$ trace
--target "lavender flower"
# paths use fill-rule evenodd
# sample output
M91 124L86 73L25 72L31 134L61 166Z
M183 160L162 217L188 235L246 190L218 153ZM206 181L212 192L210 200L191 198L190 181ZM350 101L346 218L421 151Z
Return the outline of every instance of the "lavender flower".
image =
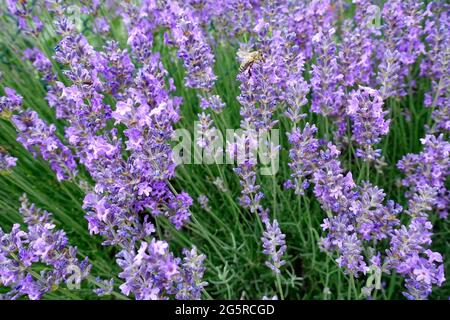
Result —
M12 116L12 121L19 133L17 140L29 151L36 157L40 156L45 160L49 162L51 168L56 174L58 181L73 178L77 173L75 159L70 149L62 143L55 133L56 129L54 125L47 125L44 121L40 119L38 115L35 111L28 110Z
M114 287L114 279L112 278L108 280L103 280L99 278L96 278L96 284L100 287L93 290L93 291L98 297L110 295L113 291Z
M88 263L87 258L81 261L77 257L77 248L69 246L67 237L64 231L55 229L56 227L52 222L50 213L36 208L34 204L30 204L25 195L21 199L21 205L20 212L27 226L26 230L21 230L20 224L14 224L10 233L5 233L0 227L0 281L3 286L12 288L6 294L6 298L15 299L25 296L33 300L40 299L48 292L57 288L64 283L71 284L74 280L78 283L87 277L91 267ZM38 273L32 267L38 264L45 267Z
M314 50L314 36L321 30L328 30L332 25L336 17L337 10L339 5L329 0L318 0L320 1L300 2L290 3L291 6L284 10L282 10L286 15L287 22L285 24L289 27L289 32L295 34L295 37L294 41L304 54L307 59L309 59L313 56Z
M3 117L10 118L19 133L17 140L29 151L36 157L40 156L45 160L49 162L51 168L56 174L59 181L71 178L77 174L76 169L77 165L70 149L65 146L55 134L56 128L54 125L47 125L39 116L35 111L29 110L24 111L22 108L22 99L13 89L5 88L6 96L2 97L0 101L1 113Z
M188 87L207 91L211 90L217 77L214 73L213 69L214 63L214 57L209 46L206 41L197 21L188 8L183 8L174 2L169 2L169 13L174 16L174 23L171 27L172 35L173 39L178 47L178 56L183 62L186 69L185 85Z
M110 28L109 23L105 17L96 17L94 21L94 23L93 28L96 33L105 34L106 34L109 32Z
M280 269L286 262L282 259L286 249L285 235L281 231L278 224L278 222L275 218L272 223L268 220L263 221L265 226L265 230L262 237L263 247L264 248L263 253L267 255L270 259L265 263L270 269L276 273L280 273Z
M75 85L68 87L56 82L48 97L50 104L56 108L58 116L70 122L66 132L69 141L76 149L81 163L84 164L96 183L94 192L87 195L84 202L84 208L88 210L86 217L89 223L89 228L92 233L99 233L106 237L104 245L120 245L127 248L149 235L153 227L146 217L143 222L137 214L147 209L154 215L166 215L179 229L190 214L188 209L193 201L184 193L174 196L166 180L173 176L175 166L172 160L169 141L172 130L172 123L178 120L178 107L181 100L170 98L166 89L165 77L167 73L163 68L158 55L152 54L142 59L143 65L136 73L132 86L122 93L119 92L129 81L129 71L133 69L126 52L119 51L114 43L107 44L108 48L115 49L110 54L102 55L94 51L83 36L77 34L70 28L61 28L65 35L55 59L69 67L66 73ZM104 104L102 90L106 89L99 75L118 80L125 75L116 86L113 81L112 91L121 99L117 102L116 110L112 113L109 106ZM127 126L124 132L127 139L125 144L130 154L126 161L122 156L122 142L117 136L117 130L104 131L107 121L112 117L118 122Z
M246 61L251 54L249 45L242 45L238 54L244 67L240 71L237 78L240 82L241 95L237 98L241 105L240 114L242 118L240 127L244 130L244 134L237 137L237 143L230 145L233 156L237 153L239 166L233 170L239 176L242 189L239 201L241 206L257 214L264 225L264 232L262 237L264 252L270 258L265 264L276 273L280 273L280 267L285 264L282 257L286 249L284 238L285 236L281 231L276 220L270 221L269 210L264 208L261 202L265 195L260 191L261 186L256 183L257 177L256 171L257 167L256 158L257 134L265 133L278 123L273 118L275 110L285 99L284 88L286 88L286 60L290 58L295 61L290 64L300 75L303 65L302 58L295 60L288 56L285 44L286 35L276 29L271 32L268 20L275 19L273 8L268 8L264 14L266 19L261 17L258 21L253 30L259 37L257 58L252 61ZM291 82L290 98L299 101L293 96L303 92L294 92L296 89ZM303 103L301 96L299 103Z
M18 95L17 94L15 90L7 87L5 87L4 90L6 95L1 97L0 98L0 118L9 119L15 111L21 110L22 106L22 97Z
M287 110L285 114L295 125L302 119L307 116L301 112L301 107L305 105L308 101L306 97L310 89L308 83L303 79L302 74L304 70L304 56L300 53L295 57L291 60L289 71L289 78L286 82L286 91L285 98L287 105Z
M347 86L353 86L354 84L363 85L369 85L374 72L372 56L374 55L376 47L376 37L379 33L379 27L375 23L377 13L373 11L377 8L371 1L364 0L353 1L356 5L356 11L353 19L344 20L342 25L342 43L339 44L339 52L337 53L341 70L343 76L343 80Z
M449 85L450 81L449 68L450 55L448 49L450 40L449 31L450 27L448 13L449 8L448 4L437 2L430 2L425 13L427 17L424 30L427 47L425 56L421 64L421 74L426 75L432 80L432 87L431 91L426 93L424 104L428 107L433 108L432 117L435 123L432 128L429 128L431 132L447 132L450 130L449 93Z
M402 207L391 200L387 201L387 205L383 205L386 196L383 190L366 182L363 182L362 186L358 189L359 197L351 203L350 210L354 215L356 224L355 225L356 230L360 235L362 239L367 241L374 240L380 240L389 238L393 231L400 223L400 222L397 216L402 212Z
M383 101L381 96L378 91L367 87L360 86L359 89L351 92L347 108L347 114L349 115L352 122L352 136L358 145L357 156L362 158L368 161L372 161L379 157L379 151L373 150L373 146L381 141L381 136L388 134L390 121L384 119L387 113L388 112L382 110Z
M240 183L242 187L241 195L239 199L239 202L242 207L250 210L250 212L258 214L265 218L268 213L263 207L260 202L263 199L264 195L263 193L259 191L260 187L256 182L256 173L254 169L255 164L249 160L245 160L239 167L234 169L235 173L240 177Z
M245 0L229 0L221 3L219 3L212 1L208 1L218 7L215 11L213 20L219 32L218 33L222 40L234 39L235 37L250 31L254 25L254 22L260 14L260 5L259 1Z
M0 172L5 172L16 166L17 158L13 157L7 153L7 152L4 148L0 146Z
M415 1L401 1L395 0L385 4L380 15L383 19L383 25L382 30L384 34L384 40L379 42L378 57L382 60L381 66L385 66L390 63L385 60L392 58L385 53L389 51L392 53L396 52L398 56L397 66L398 70L396 79L390 79L391 90L400 96L405 95L407 86L406 79L410 72L410 68L418 58L420 54L424 53L424 45L421 40L423 32L422 27L423 14L421 9L422 3ZM412 82L410 86L415 85Z
M29 48L24 50L23 54L25 59L30 61L35 69L41 74L44 81L49 82L55 80L55 76L52 69L52 64L48 58L37 48L29 49Z
M214 123L211 119L211 116L206 114L203 111L199 116L199 121L197 124L197 145L202 148L206 148L210 149L210 148L214 142L215 138L217 138L217 130L214 125Z
M210 211L211 209L209 203L209 199L206 195L202 194L197 198L198 203L199 203L201 208L207 211Z
M204 271L203 262L206 256L197 253L196 248L183 251L184 259L175 258L169 251L167 242L153 239L150 243L142 242L138 250L122 250L117 256L117 262L123 271L118 276L126 281L120 287L123 294L128 295L133 294L137 300L154 300L167 299L174 296L178 299L200 299L201 291L206 284L202 279Z
M388 48L384 53L382 62L379 66L377 80L380 85L380 95L385 101L387 98L400 96L397 86L399 76L400 66L400 56L397 50L392 51Z
M168 295L176 293L176 284L180 279L180 261L171 254L168 250L168 245L166 242L153 239L150 243L142 242L138 251L132 250L122 250L117 256L117 262L122 271L118 276L125 281L120 287L121 292L126 295L133 294L137 300L152 300L168 298Z
M336 261L347 272L357 277L361 274L376 272L379 279L381 271L388 273L393 269L405 277L405 285L408 291L403 294L409 298L424 299L431 293L432 285L441 285L444 280L441 254L430 251L428 247L431 243L431 224L427 219L427 213L435 202L435 188L425 186L409 200L409 207L407 211L413 218L407 226L400 224L398 216L403 209L392 201L383 204L385 194L381 189L372 186L365 181L361 187L355 184L350 173L344 176L338 156L339 152L334 145L328 143L324 149L323 144L302 153L296 150L296 163L302 164L302 154L307 166L311 163L311 159L317 159L317 165L311 166L312 170L299 171L299 177L304 179L310 177L314 185L314 194L328 216L323 222L322 227L327 234L321 241L321 247L328 252L336 251L339 255ZM381 256L372 254L367 257L364 251L364 241L374 243L382 239L389 239L390 247L386 252L385 262L381 265ZM297 130L296 135L311 137L311 128L307 125L304 133ZM373 289L374 285L368 280L369 286L364 289L366 294ZM298 139L291 139L295 143ZM370 265L366 264L369 259Z
M214 123L209 114L202 113L198 115L199 120L196 124L197 130L195 136L197 146L201 148L203 162L208 164L212 163L216 160L223 158L223 152L220 147L221 140L221 135L220 131L216 128Z
M421 141L425 148L418 154L408 154L401 159L396 166L405 174L405 178L402 180L402 184L409 189L406 196L410 199L423 189L433 188L437 194L434 198L433 207L436 207L442 217L447 217L448 213L449 197L449 190L447 190L445 185L446 179L450 173L450 164L449 160L450 148L450 143L445 140L442 134L437 137L432 135L428 135Z
M33 11L35 3L30 1L6 0L7 9L10 14L14 16L17 22L18 28L26 33L39 34L43 28L43 24L40 20L38 16L33 16Z
M317 130L315 126L308 123L302 131L300 128L294 128L292 132L288 134L288 137L291 148L289 151L289 157L291 161L289 165L291 172L291 179L285 182L285 188L290 188L294 189L297 195L304 195L304 190L309 188L310 184L308 177L310 177L314 171L317 164L317 155L319 146L319 142L315 137Z
M26 49L22 55L40 75L48 91L46 98L63 128L68 148L58 135L55 125L44 122L35 111L22 108L22 99L13 89L5 88L5 96L0 98L0 117L11 121L18 133L18 141L35 156L47 160L59 180L70 179L85 191L83 206L90 233L103 237L103 244L113 250L120 270L118 286L123 294L138 299L200 299L205 286L206 257L195 248L183 249L180 255L170 250L170 242L157 238L154 220L168 220L179 230L189 221L193 199L174 181L176 169L170 141L191 97L197 97L199 108L196 142L208 156L222 156L218 143L221 133L211 118L225 109L225 104L215 87L216 80L214 51L225 52L220 46L239 47L239 97L242 135L227 147L238 163L234 170L240 183L239 205L262 224L262 249L267 265L277 277L286 263L286 239L277 220L270 217L258 172L257 135L266 133L287 117L290 175L284 186L303 198L310 192L324 213L319 247L351 278L363 278L362 294L372 299L372 291L382 289L382 278L394 272L405 279L404 295L409 299L427 299L433 288L445 282L442 254L430 250L433 226L430 217L434 209L442 217L447 217L450 195L448 185L450 147L446 140L449 127L449 5L442 1L432 1L425 8L423 2L393 0L384 4L378 25L377 8L370 0L339 1L321 0L307 1L213 0L127 1L114 4L83 0L80 5L81 20L73 21L73 4L59 0L44 2L55 24L39 36L40 44L48 44L47 35L56 35L61 38L50 60L37 48ZM86 277L89 269L87 260L79 261L64 232L56 230L49 213L37 209L23 198L22 213L27 228L15 224L9 234L0 229L0 282L10 289L4 297L38 299L58 286L73 281L71 269L79 270L81 275L76 281ZM426 125L422 151L404 156L396 165L404 175L401 183L406 190L404 208L388 198L384 190L368 181L357 182L346 166L351 164L353 152L350 138L356 146L356 156L370 163L381 173L382 155L377 146L388 132L390 124L383 103L422 93L425 87L424 105L430 108L431 118ZM43 10L33 1L7 0L8 20L14 19L19 28L20 43L33 44L45 26L36 15ZM109 15L123 23L127 48L122 47L123 41L88 42L86 28L105 37L115 35L106 17L101 16L105 4ZM181 84L189 90L184 106L171 78L163 63L177 67L175 52L183 65ZM114 279L97 280L94 292L100 296L114 294ZM9 173L17 160L0 147L0 172ZM318 126L304 122L311 97L311 120L322 122L327 130L318 137ZM206 211L212 210L207 195L200 195L196 201ZM213 181L220 192L232 192L221 178ZM88 176L88 182L75 179L78 164ZM415 82L417 62L424 81ZM353 19L343 19L350 8L355 13ZM322 293L327 297L332 293L326 285ZM58 74L51 68L54 62L59 63Z
M312 101L311 111L319 113L325 116L341 116L344 102L344 92L342 84L343 76L337 62L336 51L336 47L332 38L335 32L334 28L327 30L321 30L312 38L315 53L318 57L316 63L312 66L311 75Z
M225 105L219 96L210 93L217 78L213 71L214 63L214 56L209 45L207 43L198 21L189 7L182 7L174 2L169 2L167 13L173 17L172 23L169 23L173 40L178 48L178 56L183 62L186 69L185 84L187 87L201 90L204 96L200 96L200 107L204 110L210 108L216 112L221 112ZM208 133L207 139L211 139L209 134L217 131L213 124L203 112L199 117L199 132L201 139L198 143L203 149L210 144L202 137ZM207 154L211 154L212 150L207 150Z
M203 254L199 254L196 247L193 247L191 250L183 249L183 254L184 256L182 264L181 275L183 280L181 284L179 284L177 290L176 298L182 300L199 300L203 289L208 283L203 280L203 276L205 271L204 262L206 260L206 256Z
M241 124L241 128L246 129L253 129L259 131L268 131L278 122L273 120L273 115L278 105L283 99L284 59L278 52L282 44L281 34L275 33L272 38L268 38L268 24L260 22L262 25L258 27L259 32L265 41L260 44L264 46L261 50L262 57L249 65L247 69L238 74L237 78L240 83L241 94L237 98L241 105L240 114L242 118ZM247 48L240 51L249 53Z
M363 250L362 241L358 239L357 235L355 233L349 234L344 232L342 239L339 239L340 243L338 244L339 248L340 256L336 260L339 266L347 270L350 274L357 277L359 272L364 274L369 270L362 254Z
M206 110L209 108L214 111L214 112L219 113L224 109L225 105L225 104L220 97L221 96L215 95L211 95L213 96L201 97L200 98L200 105L201 109Z
M152 55L151 48L153 41L151 30L148 30L151 32L145 32L145 29L141 25L137 25L129 32L128 43L131 47L134 55L139 61L145 62Z
M431 244L431 234L432 224L425 218L414 218L408 227L403 226L393 234L390 244L391 248L387 252L387 265L406 277L405 285L409 292L402 293L409 299L426 299L430 293L434 284L439 286L445 281L442 260L442 256L438 253L425 248Z
M127 51L120 48L117 42L113 41L108 41L104 48L104 52L101 54L104 59L101 73L107 86L106 90L116 97L120 97L120 95L125 89L128 86L132 83L132 78L135 68Z

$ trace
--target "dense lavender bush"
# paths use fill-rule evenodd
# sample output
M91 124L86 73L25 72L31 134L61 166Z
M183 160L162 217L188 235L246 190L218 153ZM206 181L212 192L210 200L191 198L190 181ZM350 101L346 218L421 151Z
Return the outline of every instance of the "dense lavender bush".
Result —
M444 1L351 1L193 0L77 1L48 0L28 1L2 0L0 7L0 219L0 298L9 299L226 299L448 299L450 292L445 273L450 265L449 233L450 115L450 6Z

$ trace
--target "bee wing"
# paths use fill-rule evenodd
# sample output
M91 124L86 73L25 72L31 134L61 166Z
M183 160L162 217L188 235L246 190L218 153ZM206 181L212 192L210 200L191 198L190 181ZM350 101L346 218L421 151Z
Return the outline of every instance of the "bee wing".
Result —
M240 61L240 62L244 62L250 59L252 54L252 53L248 51L246 51L239 49L237 52L237 56Z

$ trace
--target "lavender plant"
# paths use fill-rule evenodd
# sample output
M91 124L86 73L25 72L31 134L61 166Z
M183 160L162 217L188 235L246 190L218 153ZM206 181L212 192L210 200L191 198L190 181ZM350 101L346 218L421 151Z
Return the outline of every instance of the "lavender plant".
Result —
M450 264L448 208L450 201L449 84L449 5L444 1L376 1L200 0L70 1L52 0L25 1L7 0L0 2L0 266L0 298L13 299L279 299L448 299L450 292L445 273Z

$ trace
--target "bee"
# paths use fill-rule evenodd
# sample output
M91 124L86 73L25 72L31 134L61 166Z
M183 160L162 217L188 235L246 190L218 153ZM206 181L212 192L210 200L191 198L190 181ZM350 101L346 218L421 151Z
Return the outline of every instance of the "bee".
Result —
M243 51L239 50L237 54L241 61L241 64L239 68L239 72L243 72L252 66L254 62L261 61L262 59L262 53L260 50L248 52Z

